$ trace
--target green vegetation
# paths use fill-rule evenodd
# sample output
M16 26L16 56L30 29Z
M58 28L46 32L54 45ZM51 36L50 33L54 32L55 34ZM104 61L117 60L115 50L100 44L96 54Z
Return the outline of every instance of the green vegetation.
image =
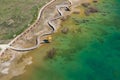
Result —
M10 39L14 37L14 35L17 35L24 31L28 26L29 28L29 25L33 23L36 19L38 14L38 10L47 2L51 0L43 0L45 1L37 0L11 0L13 1L9 0L0 0L0 31L1 29L0 34L0 39L2 40L6 40Z

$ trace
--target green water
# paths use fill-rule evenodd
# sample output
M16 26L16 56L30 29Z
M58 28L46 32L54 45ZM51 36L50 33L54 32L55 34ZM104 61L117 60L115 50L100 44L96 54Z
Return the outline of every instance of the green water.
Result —
M11 80L120 80L120 0L99 0L100 2L96 4L92 4L95 5L99 10L99 12L86 17L82 17L78 14L72 14L70 18L62 23L62 27L61 28L57 33L53 35L53 42L31 52L30 53L29 55L33 56L34 61L33 64L28 67L26 73L20 76L14 78ZM44 59L43 57L42 62L40 56L44 54L52 48L56 48L56 53L53 59ZM62 34L60 30L65 27L69 27L69 31L68 34ZM88 22L83 23L83 20L88 20Z

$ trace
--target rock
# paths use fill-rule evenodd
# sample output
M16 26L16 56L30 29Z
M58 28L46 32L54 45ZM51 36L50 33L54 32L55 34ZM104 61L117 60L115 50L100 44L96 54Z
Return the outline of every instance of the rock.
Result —
M81 33L82 32L82 28L81 27L77 29L76 30L76 31Z
M88 16L90 15L90 11L89 10L85 10L84 13L87 17Z
M94 3L97 3L99 1L97 0L93 0Z
M73 14L80 14L80 11L74 11Z
M68 28L64 28L60 31L64 34L67 34L69 30Z
M48 58L52 59L55 55L56 54L56 50L57 49L53 48L51 50L47 52L47 58Z
M83 8L84 7L87 7L91 4L89 3L82 3Z
M88 8L89 12L94 13L98 12L98 9L95 7L90 7Z
M65 8L65 11L70 11L70 8Z
M85 15L88 16L91 14L89 13L94 13L98 12L98 9L95 7L90 7L84 11Z
M105 16L108 15L104 13L101 15Z

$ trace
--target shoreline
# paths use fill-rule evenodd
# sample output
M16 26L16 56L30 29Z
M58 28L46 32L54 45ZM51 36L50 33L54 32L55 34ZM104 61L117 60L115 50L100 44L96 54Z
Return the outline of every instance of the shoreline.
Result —
M7 68L4 68L2 70L0 69L2 73L4 73L4 74L8 74L8 71L11 70L9 69L11 65L10 64L13 64L13 60L14 60L14 58L16 58L16 55L18 55L18 54L14 54L12 53L12 58L10 60L4 63L0 64L0 67L2 67L2 66L5 67L6 66ZM23 35L26 31L33 28L30 27L26 30L24 32L17 36L14 40L9 43L9 45L11 45L11 43L14 43L15 40L17 40L21 35ZM49 6L49 4L53 3L54 1L56 1L56 0L53 0L48 3L46 5L42 7L42 9L41 8L39 12L42 13L43 10ZM23 70L20 71L23 71L23 72L21 72L14 75L19 75L22 74L24 72L23 70L24 70L25 67L26 65L30 65L28 63L25 63L24 67L22 68ZM35 27L33 26L37 22L38 19L36 21L35 23L33 23L33 25L31 25L32 27ZM38 18L41 17L41 15L38 16ZM32 63L30 59L30 63ZM4 80L6 80L6 79L4 79L4 77L3 78ZM2 53L1 55L3 55ZM7 55L6 53L5 55ZM22 54L21 55L22 56ZM5 51L5 50L4 50ZM16 60L15 60L16 61ZM26 61L25 61L26 62Z
M25 32L27 32L27 30L31 29L33 28L30 27L26 30L24 30L26 31L22 33L21 34L21 35L20 35L13 40L13 41L9 43L9 45L12 45L10 44L14 42L14 40L15 40L21 36L22 35L24 35ZM41 15L39 15L36 21L35 22L35 23L32 24L34 25L30 25L33 27L36 22L38 19L39 21L39 17L43 16ZM44 7L39 10L42 11L41 9L45 9L43 8L46 7L50 4L49 3L47 4L44 6L42 6ZM53 0L50 2L54 1L53 2L57 0ZM25 68L24 66L23 70ZM60 21L59 24L61 23ZM42 12L41 11L41 13L42 13ZM21 53L21 55L22 55L22 54ZM15 57L15 56L14 55L14 57ZM26 66L26 65L25 64L25 66Z

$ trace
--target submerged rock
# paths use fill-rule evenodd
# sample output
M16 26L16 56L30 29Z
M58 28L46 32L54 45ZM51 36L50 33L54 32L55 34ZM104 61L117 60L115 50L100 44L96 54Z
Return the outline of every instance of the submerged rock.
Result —
M95 7L90 7L88 8L89 12L94 13L98 12L98 9Z
M73 14L80 14L80 11L74 11Z
M88 16L90 15L90 11L89 10L85 10L84 13L87 17Z
M89 22L89 20L85 19L84 18L82 22L84 23Z
M98 11L99 10L95 7L90 7L84 11L85 15L88 16L92 13L97 13Z
M47 54L46 58L50 58L51 59L55 56L56 52L56 50L57 49L53 48L47 52Z
M69 30L68 28L64 28L60 31L64 34L67 34Z
M87 7L91 4L89 3L82 3L83 8L84 7Z
M97 3L99 1L97 0L93 0L94 3Z

